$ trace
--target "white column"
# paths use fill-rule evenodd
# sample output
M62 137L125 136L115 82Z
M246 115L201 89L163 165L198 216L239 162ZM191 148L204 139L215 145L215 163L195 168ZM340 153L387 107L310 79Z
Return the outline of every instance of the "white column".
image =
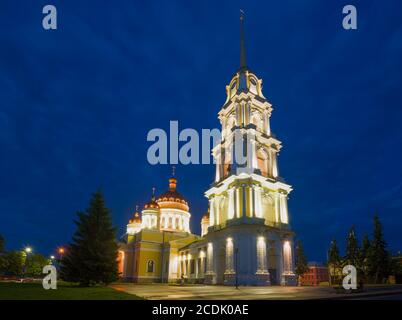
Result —
M267 266L266 244L265 238L262 236L261 236L257 238L257 273L261 274L262 273L268 273Z
M249 191L249 202L248 200L249 204L248 207L250 214L251 217L254 217L254 190L253 186L250 186L248 187Z
M278 167L277 164L277 152L271 152L272 160L272 174L274 178L278 177L279 173Z
M215 182L216 182L220 181L221 177L221 151L220 148L217 152L216 157L216 173Z
M259 186L255 186L254 188L255 192L255 205L256 215L258 218L262 218L262 211L261 194L261 188Z
M173 218L172 224L172 228L175 229L176 229L176 223L177 215L173 215L172 220Z
M215 217L214 202L214 198L212 198L209 200L210 206L210 226L213 226L215 223Z
M265 111L264 114L264 125L265 133L269 136L271 135L270 128L269 118L269 114L268 111Z
M208 243L207 248L207 268L206 273L213 273L213 245L212 243Z
M283 273L288 274L292 273L293 271L292 251L291 247L291 243L289 240L285 240L283 243Z
M275 221L276 223L280 222L280 207L279 194L277 193L274 194L275 206Z
M288 223L287 201L287 197L286 195L281 193L279 197L280 197L280 211L281 223L289 224Z
M214 203L215 203L215 224L218 225L220 224L220 207L219 209L221 197L220 196L216 196Z
M233 249L233 242L232 238L227 238L226 243L226 268L225 273L234 273L234 268Z
M234 199L234 190L233 188L228 190L228 220L233 219L234 217L235 212L234 211L235 204Z
M168 228L169 219L169 215L167 214L163 215L165 216L165 226L163 227Z
M241 190L242 190L241 195L242 193L242 198L243 204L242 202L241 216L244 217L247 215L247 202L246 189L246 185L242 185Z
M240 216L240 211L241 213L240 206L240 194L239 187L235 187L235 205L236 217L239 218Z

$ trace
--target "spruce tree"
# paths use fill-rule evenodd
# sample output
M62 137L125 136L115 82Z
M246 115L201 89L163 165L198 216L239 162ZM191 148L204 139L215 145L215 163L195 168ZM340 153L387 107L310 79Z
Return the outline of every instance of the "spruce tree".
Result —
M88 209L84 212L77 212L78 220L75 221L77 228L71 243L67 249L61 263L61 277L67 281L77 282L84 286L87 286L99 283L107 284L118 279L117 258L117 254L116 229L113 227L109 209L106 208L102 193L99 191L93 195Z
M352 265L358 269L360 267L359 254L359 248L358 241L356 235L354 226L352 226L349 232L346 244L346 253L345 260L346 264Z
M367 234L366 233L363 237L362 244L359 257L360 263L360 270L362 275L365 280L367 280L368 274L368 258L370 250L370 242L369 238Z
M384 278L388 276L389 266L389 255L386 249L386 243L383 237L382 225L380 223L378 215L374 215L374 228L373 237L370 248L368 258L368 263L369 273L375 283L379 282Z
M301 241L300 240L297 242L296 253L296 261L295 272L299 279L299 285L300 283L300 278L304 273L308 271L308 265L307 260L305 256Z
M341 260L339 251L336 240L335 239L331 241L331 245L328 254L328 267L330 270L330 275L331 279L333 274L334 275L336 280L339 273L339 269L341 266Z

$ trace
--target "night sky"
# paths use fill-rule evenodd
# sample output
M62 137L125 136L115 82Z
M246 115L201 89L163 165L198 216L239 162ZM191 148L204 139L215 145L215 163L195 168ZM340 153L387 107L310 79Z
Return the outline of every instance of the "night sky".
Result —
M290 219L298 239L302 240L309 260L323 261L331 238L337 238L342 249L348 229L354 223L359 237L372 231L372 218L377 211L383 224L386 239L393 252L402 249L402 34L402 1L265 1L255 2L243 1L176 1L23 1L7 0L0 3L0 233L5 235L8 249L18 249L29 243L37 251L48 255L59 245L68 243L74 230L76 211L85 209L91 194L101 187L121 236L136 204L142 205L150 198L153 185L160 192L166 191L171 169L169 165L151 166L147 161L147 150L151 143L146 141L147 132L154 128L169 129L169 120L178 120L180 129L220 128L217 114L225 101L225 87L239 66L239 8L246 12L245 28L248 66L264 81L264 94L273 105L271 128L283 145L279 160L280 173L294 189L289 198ZM214 165L177 165L178 190L188 199L192 215L191 229L200 233L200 218L207 208L207 199L202 195L214 179ZM53 3L58 8L58 31L45 31L42 27L42 6ZM351 3L357 7L358 30L347 31L342 28L342 7Z

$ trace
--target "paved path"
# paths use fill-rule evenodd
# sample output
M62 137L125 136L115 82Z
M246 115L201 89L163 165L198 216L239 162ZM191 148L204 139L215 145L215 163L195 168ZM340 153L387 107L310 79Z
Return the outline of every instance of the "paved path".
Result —
M234 287L224 286L188 285L181 286L162 284L138 284L128 283L126 284L112 284L113 288L151 300L160 300L183 299L190 300L195 299L200 300L204 299L211 300L246 300L269 299L294 299L298 300L303 299L337 298L339 299L352 297L349 295L342 295L336 294L334 288L324 287L283 287L279 286L261 287L240 287L236 290ZM394 286L386 288L382 287L369 288L365 293L359 294L353 294L354 298L364 297L370 294L379 294L386 291L394 290L402 293L402 286Z

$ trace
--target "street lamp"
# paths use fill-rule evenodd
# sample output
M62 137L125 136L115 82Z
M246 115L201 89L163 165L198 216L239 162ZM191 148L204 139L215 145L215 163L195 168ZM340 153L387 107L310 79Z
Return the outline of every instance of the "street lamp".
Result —
M23 278L25 278L25 276L27 269L27 261L29 254L31 254L33 250L32 247L28 246L26 247L25 247L23 251L25 254L25 260L23 268Z
M60 257L60 259L61 261L65 252L65 248L63 247L59 247L57 251Z

